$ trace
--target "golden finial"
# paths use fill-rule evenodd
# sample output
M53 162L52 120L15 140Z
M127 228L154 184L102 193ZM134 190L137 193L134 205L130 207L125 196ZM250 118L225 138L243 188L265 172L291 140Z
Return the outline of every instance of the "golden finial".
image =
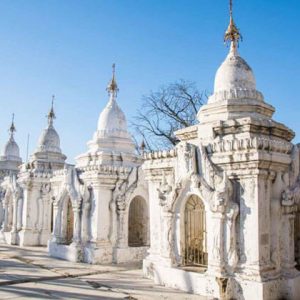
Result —
M143 139L140 146L140 149L143 153L146 147L144 139Z
M14 112L12 115L12 121L11 125L9 129L11 135L12 137L15 131L16 133L16 128L14 124Z
M49 125L52 125L53 123L53 119L55 119L56 118L54 110L54 105L55 95L52 95L51 109L50 110L48 114L48 119Z
M116 96L116 95L119 90L116 82L115 75L115 62L112 66L112 78L107 87L107 91L115 96Z
M230 22L228 27L225 33L224 40L224 42L231 42L235 45L240 41L238 40L242 40L242 37L240 33L238 28L236 26L233 19L233 5L232 0L229 1L230 15Z

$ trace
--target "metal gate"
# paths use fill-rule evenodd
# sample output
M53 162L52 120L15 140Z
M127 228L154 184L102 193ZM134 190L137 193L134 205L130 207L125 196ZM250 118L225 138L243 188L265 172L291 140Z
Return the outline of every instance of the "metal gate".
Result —
M140 197L135 197L130 204L128 222L128 243L129 247L136 247L145 246L147 243L147 234L148 224L147 207L146 203L144 199Z
M204 205L200 198L196 196L191 196L188 200L185 207L184 223L185 231L184 256L184 266L207 266L207 257L206 234L206 230L205 209Z
M73 210L71 200L70 202L70 198L68 201L67 212L67 220L66 237L66 244L70 244L72 242L73 236L74 218Z

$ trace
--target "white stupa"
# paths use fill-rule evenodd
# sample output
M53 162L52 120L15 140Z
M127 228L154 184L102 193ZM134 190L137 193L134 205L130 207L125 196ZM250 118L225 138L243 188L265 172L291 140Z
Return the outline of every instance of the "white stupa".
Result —
M244 117L252 117L270 120L275 110L272 106L264 102L264 98L261 92L256 89L256 82L254 74L251 68L248 64L239 54L237 49L239 41L241 37L231 15L229 25L224 38L225 42L230 42L230 49L228 54L224 61L218 69L216 73L214 85L214 93L209 97L207 105L202 106L198 113L198 118L201 123L216 121L221 121Z
M48 120L48 124L46 128L42 132L39 138L37 147L34 153L31 155L30 160L32 162L37 161L43 163L43 162L52 164L54 168L59 165L64 164L66 157L62 152L60 146L60 138L57 132L54 127L53 122L56 117L53 106L54 96L53 96L51 108L47 116Z
M77 158L78 166L86 165L91 160L97 164L110 164L114 162L122 163L127 160L131 161L136 159L135 146L127 127L127 123L125 115L119 106L117 102L118 87L115 76L115 65L113 65L113 73L112 78L108 85L107 90L109 94L109 100L107 104L100 114L98 121L98 125L92 140L88 142L88 151Z
M9 129L9 135L10 133L9 139L5 145L3 152L0 158L0 169L5 173L2 175L8 175L10 171L16 172L18 171L18 167L22 162L22 160L20 156L20 152L19 147L14 138L14 133L16 132L16 128L14 122L14 114L13 117L11 125Z

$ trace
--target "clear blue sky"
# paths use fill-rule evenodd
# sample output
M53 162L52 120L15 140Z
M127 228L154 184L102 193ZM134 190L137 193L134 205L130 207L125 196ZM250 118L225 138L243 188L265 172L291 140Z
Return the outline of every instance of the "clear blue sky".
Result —
M40 133L46 124L46 115L50 105L52 93L56 95L57 99L55 106L57 117L55 124L61 138L61 146L69 161L86 150L86 143L91 137L96 128L98 116L107 101L106 85L111 75L111 66L114 61L117 66L117 75L120 91L118 101L130 121L140 103L141 96L160 86L182 78L196 82L200 90L212 91L215 72L228 51L223 43L223 34L228 24L228 0L222 0L97 0L70 0L66 1L46 0L0 0L0 99L1 103L0 116L0 144L1 150L8 136L7 130L13 111L16 115L16 139L21 149L21 154L25 160L27 134L30 133L30 154L34 150ZM288 125L298 134L294 142L300 142L300 41L299 37L300 21L300 1L268 0L235 0L234 14L235 20L243 35L244 39L239 51L255 72L258 88L265 96L266 101L276 107L275 119Z

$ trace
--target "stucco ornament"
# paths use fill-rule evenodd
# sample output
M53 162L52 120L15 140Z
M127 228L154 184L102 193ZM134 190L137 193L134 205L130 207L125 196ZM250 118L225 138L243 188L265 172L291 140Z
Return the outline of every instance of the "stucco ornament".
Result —
M130 196L136 187L139 179L139 172L138 168L132 168L127 177L126 178L122 177L119 177L114 188L113 193L112 201L109 203L115 203L117 210L117 212L124 211L127 207Z
M292 160L291 161L290 169L288 174L289 178L289 184L287 188L282 191L281 198L281 203L283 207L286 207L296 205L300 205L300 158L299 149L300 145L299 144L294 146L291 155Z
M162 182L160 184L159 188L157 188L158 194L158 196L160 200L160 204L161 206L165 206L167 203L168 199L168 195L172 192L173 188L172 187L167 181L165 173L163 172Z
M75 206L79 207L84 199L88 199L90 196L90 190L88 186L84 185L82 181L80 180L79 175L77 171L74 167L69 166L65 166L65 174L64 179L61 185L60 191L61 191L59 196L57 198L58 202L64 199L65 194L69 195L70 198L73 206Z
M219 261L221 266L226 266L227 271L231 271L236 267L238 260L236 240L236 234L235 230L236 226L236 219L239 213L239 207L237 203L233 202L232 198L233 194L233 186L225 171L221 171L213 164L208 155L205 146L201 144L199 147L192 147L194 153L191 157L193 158L193 172L191 176L191 184L193 188L199 188L201 194L204 198L209 199L210 210L216 215L213 222L214 238L213 256L216 261Z
M90 235L90 229L88 225L87 218L89 218L89 211L91 207L91 199L92 191L91 186L83 183L79 177L78 171L72 166L66 166L63 172L63 179L59 189L58 195L54 196L55 212L56 212L54 229L53 230L54 234L51 243L64 243L66 238L65 234L67 223L63 218L67 213L68 207L67 209L66 201L70 198L72 205L72 212L74 219L74 225L72 243L73 247L79 247L83 238L86 243L89 239ZM85 237L81 237L83 233Z
M12 244L16 244L16 235L17 231L21 229L22 225L22 212L23 194L23 190L18 183L16 179L16 174L12 174L6 177L2 183L1 186L4 192L3 207L4 205L4 213L2 227L2 231L11 231L13 235L12 236Z

